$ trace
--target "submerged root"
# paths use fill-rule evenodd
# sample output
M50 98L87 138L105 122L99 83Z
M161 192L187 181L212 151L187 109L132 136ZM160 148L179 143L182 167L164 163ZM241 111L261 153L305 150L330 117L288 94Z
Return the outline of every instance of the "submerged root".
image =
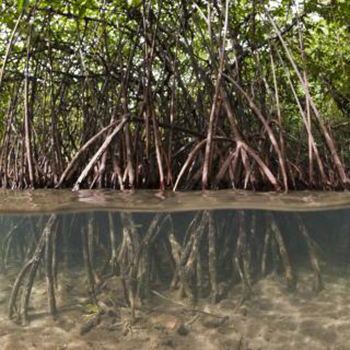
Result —
M171 283L171 289L175 289L178 285L179 280L179 276L178 272L180 268L181 257L182 247L180 243L177 240L175 236L174 232L171 232L169 236L169 242L171 249L172 256L175 263L175 267L174 276Z
M36 273L38 269L44 254L45 248L50 243L53 232L53 228L57 220L57 214L52 214L48 220L37 245L32 257L23 267L16 279L14 285L10 299L9 306L9 318L12 319L16 310L21 319L21 320L24 325L28 323L28 312L30 297ZM47 280L48 285L49 310L50 314L55 315L56 313L56 307L54 295L54 290L52 276L51 265L47 269L49 281ZM21 303L19 309L17 306L17 300L21 285L24 285L22 292ZM47 250L45 256L52 259L49 254L49 250ZM25 275L28 275L26 282L24 283Z
M267 260L268 250L270 242L270 230L268 229L266 233L265 232L263 251L262 255L261 270L261 275L264 276L266 275L267 269Z
M324 285L320 269L320 265L318 261L317 255L316 253L315 244L310 236L306 226L299 215L296 215L298 224L299 230L303 237L307 245L308 251L309 260L314 274L313 289L316 293L318 293L324 289Z
M109 228L104 237L99 228L99 222L92 216L82 228L79 239L90 302L96 305L98 312L102 312L103 289L110 276L119 279L118 294L121 300L115 307L126 307L134 322L139 309L151 305L148 301L152 297L154 288L161 283L172 289L178 289L188 300L187 304L196 304L199 298L209 298L213 304L217 303L223 298L231 296L236 284L241 288L239 306L252 297L254 283L258 277L264 276L272 270L283 273L289 290L296 290L296 278L291 256L301 237L307 249L307 256L313 270L313 288L317 293L324 288L318 256L317 247L300 216L297 214L298 235L286 238L285 231L281 232L280 217L271 213L263 214L268 224L262 227L257 225L254 213L238 211L225 222L220 221L221 214L208 211L198 211L188 222L186 234L181 221L181 231L177 232L177 226L173 227L172 216L166 213L153 215L145 228L143 217L140 225L135 214L121 213L120 217L106 216ZM55 295L57 270L60 257L66 263L68 247L59 247L69 243L67 233L59 240L54 228L58 217L54 213L46 223L39 237L34 230L41 221L34 222L32 230L26 238L29 247L26 252L33 251L28 262L23 266L15 281L9 305L9 318L19 320L24 324L28 324L28 311L34 281L39 269L44 273L47 291L48 311L53 316L58 315ZM11 249L15 261L17 250ZM115 228L119 222L121 228ZM76 262L72 259L71 265Z
M271 218L271 229L274 236L277 242L280 256L281 256L285 273L285 276L288 290L293 291L296 289L296 279L287 250L284 239L278 227L275 219L272 213L270 214Z
M239 304L243 304L247 300L249 299L252 293L251 279L250 275L249 268L248 254L249 248L247 240L247 234L245 222L245 216L243 211L239 211L239 230L236 248L233 261L234 261L234 265L237 270L243 286L243 290L242 297Z
M196 285L197 285L196 277L194 273L194 267L196 262L198 262L201 242L202 237L206 226L208 221L208 212L204 212L201 220L192 237L192 242L190 252L187 261L181 261L180 272L180 279L183 285L186 294L190 299L193 304L197 301Z
M151 251L156 240L160 232L160 230L164 222L165 216L164 214L157 214L152 221L144 237L141 242L139 250L137 253L137 258L136 265L138 280L137 293L137 297L141 300L147 298L149 298L150 294L151 263L152 259L151 255Z
M53 234L46 234L45 239L45 251L44 255L45 265L45 273L47 290L48 302L48 309L50 314L54 317L56 316L57 312L55 293L55 288L54 265L53 244L54 246Z
M216 232L214 219L212 211L208 213L209 219L208 233L209 253L209 275L211 287L211 299L214 304L218 302L219 292L218 288L217 265L216 242Z
M9 232L6 235L1 245L1 256L2 258L0 259L1 263L1 270L6 273L10 253L11 247L15 238L17 231L17 230L22 224L24 220L25 219L21 219L17 224L13 225Z

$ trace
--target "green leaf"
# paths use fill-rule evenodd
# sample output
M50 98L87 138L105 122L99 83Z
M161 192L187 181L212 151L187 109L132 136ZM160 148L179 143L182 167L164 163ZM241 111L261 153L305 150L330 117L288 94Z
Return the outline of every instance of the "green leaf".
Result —
M86 14L87 8L86 6L81 6L83 7L80 7L78 14L78 15L80 19L84 18L85 14Z
M128 0L128 6L133 7L139 7L141 5L142 1L143 0Z
M90 303L92 304L87 304L86 307L86 311L91 314L97 314L99 311L99 309L97 305L95 304Z
M29 4L29 0L18 0L17 3L17 8L19 12L20 12L26 8Z

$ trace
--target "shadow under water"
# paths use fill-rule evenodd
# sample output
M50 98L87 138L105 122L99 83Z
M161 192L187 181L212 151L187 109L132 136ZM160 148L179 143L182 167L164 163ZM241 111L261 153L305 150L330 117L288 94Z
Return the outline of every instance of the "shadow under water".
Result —
M350 282L350 208L307 212L236 209L163 212L96 211L37 215L0 215L0 349L242 349L350 349L350 296L349 292Z

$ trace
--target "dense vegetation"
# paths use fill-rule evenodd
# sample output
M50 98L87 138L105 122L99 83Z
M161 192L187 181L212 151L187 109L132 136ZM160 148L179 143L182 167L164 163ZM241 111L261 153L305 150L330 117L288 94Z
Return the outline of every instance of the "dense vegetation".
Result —
M136 188L184 189L237 188L286 190L291 189L344 189L349 186L350 48L350 10L347 0L301 0L298 4L291 0L266 1L192 0L74 0L68 1L50 0L0 0L0 144L0 181L2 187L17 188L35 187Z

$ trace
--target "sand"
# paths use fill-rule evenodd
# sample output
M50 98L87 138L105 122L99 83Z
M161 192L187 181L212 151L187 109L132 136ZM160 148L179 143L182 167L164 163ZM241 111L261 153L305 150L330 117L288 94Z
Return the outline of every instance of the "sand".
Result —
M201 299L196 307L196 311L186 304L186 299L180 299L177 292L164 291L160 285L157 289L165 298L153 294L149 302L136 310L136 320L132 321L129 309L121 306L122 300L122 292L119 278L113 277L108 281L98 297L106 309L103 315L98 316L87 298L84 276L78 271L71 271L69 278L61 275L58 296L59 315L55 321L47 314L46 286L43 279L36 280L31 300L30 323L26 328L7 319L7 305L15 274L0 275L0 350L43 349L100 350L104 349L129 350L173 349L190 350L284 350L292 349L303 350L350 350L350 279L345 272L338 269L329 269L323 272L325 289L317 295L312 290L312 275L309 270L298 269L298 286L295 292L287 291L282 277L271 275L255 283L252 297L239 306L242 286L238 285L231 289L227 297L214 306L205 299Z

